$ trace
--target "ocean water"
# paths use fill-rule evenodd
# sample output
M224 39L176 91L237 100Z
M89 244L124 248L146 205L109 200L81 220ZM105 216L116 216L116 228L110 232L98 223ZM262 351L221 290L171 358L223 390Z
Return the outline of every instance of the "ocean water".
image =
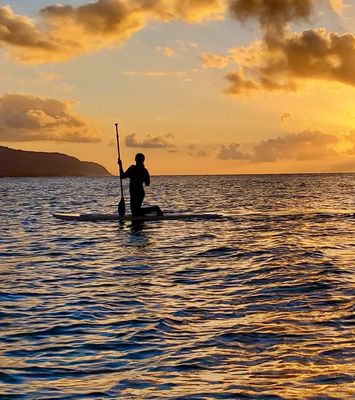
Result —
M53 219L50 214L57 211L112 212L116 210L119 185L117 178L33 178L0 180L1 227L0 240L0 399L217 399L300 400L353 399L355 395L354 311L355 229L355 174L334 175L289 175L189 177L153 177L151 187L147 189L147 204L160 204L165 209L186 212L220 212L224 216L217 220L147 222L139 226L114 222L66 222Z

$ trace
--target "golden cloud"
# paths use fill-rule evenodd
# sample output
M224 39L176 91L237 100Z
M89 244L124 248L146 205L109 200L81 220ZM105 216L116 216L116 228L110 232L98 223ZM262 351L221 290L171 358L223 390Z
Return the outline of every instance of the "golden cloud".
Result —
M240 145L235 143L231 143L233 144L225 145L221 145L219 152L217 155L217 158L223 160L245 160L250 158L250 156L241 152L239 149Z
M188 151L187 152L187 154L185 148L181 150L186 154L192 157L202 158L205 157L209 157L210 155L208 152L203 149L199 149L195 147L197 146L193 144L189 144L187 147Z
M345 6L343 0L330 0L330 4L334 11L338 13L339 14L341 14Z
M287 111L286 111L282 113L280 117L281 122L284 123L289 121L293 119L293 114L291 112Z
M280 137L260 142L254 148L254 152L251 159L255 162L271 162L286 159L290 159L302 161L309 160L318 160L326 158L326 157L338 155L335 147L339 144L340 140L338 136L330 134L326 134L319 131L306 131L298 133L290 134Z
M309 130L302 132L289 134L275 138L262 141L256 144L253 148L251 154L244 153L239 150L240 144L221 145L217 158L224 160L248 160L253 163L272 162L283 160L309 161L320 160L328 157L349 155L353 154L352 150L346 151L338 151L345 139L336 135L323 133L315 130ZM355 147L355 138L349 135L345 138L348 142L354 139L354 149Z
M137 31L143 28L148 21L153 20L167 21L180 20L191 22L199 22L209 18L215 18L223 12L225 8L224 0L134 0L129 1L121 0L98 0L95 2L86 4L76 8L72 6L56 5L49 6L41 10L36 22L28 17L16 15L9 6L0 7L0 46L5 47L10 56L23 63L41 63L66 60L79 55L118 45L127 40Z
M0 140L8 142L39 141L78 142L99 142L100 140L97 130L90 122L82 117L75 114L72 111L73 102L69 101L61 101L49 98L20 94L13 94L9 93L0 97Z
M208 68L223 69L227 67L231 61L230 57L226 56L222 56L217 54L209 53L202 53L200 56L201 63L203 68Z
M162 48L163 47L158 47L155 49L165 57L170 58L174 58L176 55L175 51L171 48L170 47L166 47Z
M238 64L239 68L228 73L226 77L230 84L226 94L238 95L260 90L273 91L277 90L294 91L298 89L304 80L329 80L354 85L355 81L352 71L355 66L355 37L350 34L340 35L336 33L329 33L322 29L311 29L301 33L290 33L288 23L300 20L308 20L314 12L317 0L231 0L230 9L233 16L240 21L254 19L258 21L264 32L263 41L256 42L246 48L237 48L229 50L229 56ZM328 7L334 11L339 12L344 6L341 0L326 0Z
M177 78L184 78L190 76L188 75L194 72L194 71L188 72L190 71L123 71L122 70L121 75L126 76L134 76L152 78L160 78L164 77L173 78L179 77Z
M348 150L348 154L353 155L355 155L355 131L351 131L346 137L346 139L351 146Z
M267 42L259 44L259 48L253 47L250 52L261 52L263 56L257 64L244 63L237 53L234 60L239 64L239 70L229 72L226 78L230 83L227 93L233 95L237 95L256 90L297 90L304 80L324 80L338 82L349 85L355 86L355 76L353 72L355 67L355 36L351 34L328 33L323 29L313 29L300 33L289 33L284 37L280 37L278 41L273 41L272 45Z
M189 22L200 22L207 19L220 19L222 16L226 8L225 0L147 0L154 4L154 8L156 7L164 10L164 14L167 15L169 20L181 20Z
M161 136L157 136L153 137L149 135L144 139L140 141L136 139L136 134L134 133L126 136L125 140L125 144L127 147L136 148L166 148L174 146L165 139L171 137L171 135L166 135L165 137Z
M25 60L28 54L54 54L58 51L62 51L55 42L51 40L45 35L41 31L30 18L23 16L16 15L9 6L0 7L0 45L10 50L10 54L17 58L22 50L23 54L23 59Z

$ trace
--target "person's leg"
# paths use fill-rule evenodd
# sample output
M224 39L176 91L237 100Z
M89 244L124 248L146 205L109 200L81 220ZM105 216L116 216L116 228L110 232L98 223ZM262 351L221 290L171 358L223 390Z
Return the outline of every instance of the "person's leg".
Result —
M164 214L163 213L159 206L146 207L142 207L142 205L145 195L144 191L143 193L132 193L130 194L131 208L132 216L143 216L147 214L154 213L155 211L155 213L160 216Z
M144 194L138 193L131 193L130 196L130 204L132 216L140 216L144 215L143 211L142 210L142 205L144 197Z
M154 211L157 215L162 216L163 214L163 213L159 206L153 206L151 207L147 207L141 208L142 212L145 216L147 214L154 213Z

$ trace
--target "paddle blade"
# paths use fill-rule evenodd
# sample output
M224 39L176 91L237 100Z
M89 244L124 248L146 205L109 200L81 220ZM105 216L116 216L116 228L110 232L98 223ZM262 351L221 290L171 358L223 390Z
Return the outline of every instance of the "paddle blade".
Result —
M123 217L125 214L125 202L123 197L122 197L119 203L118 208L118 212L119 216Z

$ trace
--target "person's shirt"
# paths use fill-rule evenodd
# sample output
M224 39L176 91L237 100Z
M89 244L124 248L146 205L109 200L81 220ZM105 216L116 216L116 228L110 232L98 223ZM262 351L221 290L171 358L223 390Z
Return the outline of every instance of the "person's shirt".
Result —
M144 190L143 188L143 184L144 184L149 187L150 183L150 176L148 170L143 166L145 165L131 165L123 175L122 178L127 178L127 176L130 180L130 191L140 191Z

